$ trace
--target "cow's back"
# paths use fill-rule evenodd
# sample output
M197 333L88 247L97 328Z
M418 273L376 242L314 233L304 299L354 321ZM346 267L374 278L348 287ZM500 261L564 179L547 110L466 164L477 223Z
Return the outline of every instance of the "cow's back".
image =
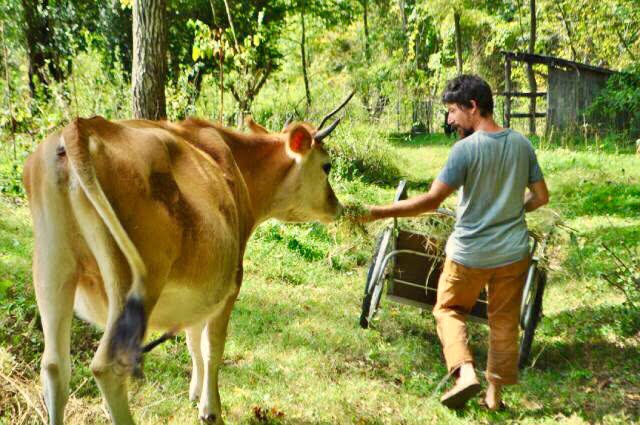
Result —
M232 291L250 225L250 206L242 178L227 146L213 136L207 141L219 155L206 154L187 139L157 123L146 121L109 122L100 117L82 122L89 135L89 151L97 179L123 227L143 259L150 276L147 282L148 292L159 297L149 321L151 327L165 328L186 325L189 321L202 319L209 307L220 301ZM25 165L25 182L34 214L46 215L48 211L63 211L63 217L78 219L79 210L89 205L64 153L61 137L55 134L43 143ZM80 315L102 326L106 318L107 289L98 271L96 256L104 254L90 251L89 244L77 247L79 275L76 306ZM78 246L93 236L85 229L75 225L80 237L74 231L69 236ZM41 221L55 226L55 219ZM118 289L126 294L127 286Z

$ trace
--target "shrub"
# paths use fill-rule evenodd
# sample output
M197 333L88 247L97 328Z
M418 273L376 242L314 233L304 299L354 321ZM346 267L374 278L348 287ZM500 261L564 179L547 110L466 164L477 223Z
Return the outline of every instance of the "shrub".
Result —
M624 130L633 138L640 136L640 64L635 64L624 72L619 73L612 76L608 79L605 87L587 110L590 119L597 123L601 130L615 130L620 121L624 121Z
M327 147L332 157L335 175L350 180L358 176L368 182L386 185L396 185L399 180L404 177L391 149L387 144L385 137L377 130L365 125L349 127L349 122L341 124L343 132L337 131L336 136L327 143Z

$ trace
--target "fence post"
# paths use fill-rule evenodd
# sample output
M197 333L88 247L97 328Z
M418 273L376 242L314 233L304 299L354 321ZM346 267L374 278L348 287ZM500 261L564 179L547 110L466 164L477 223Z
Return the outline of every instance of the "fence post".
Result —
M504 113L503 122L505 127L510 128L511 103L511 59L508 54L505 54L505 90L504 109Z

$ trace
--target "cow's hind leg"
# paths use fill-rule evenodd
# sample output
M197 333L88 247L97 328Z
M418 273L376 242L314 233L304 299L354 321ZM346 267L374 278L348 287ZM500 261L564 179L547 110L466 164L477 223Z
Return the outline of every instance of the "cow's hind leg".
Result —
M48 175L37 190L32 188L30 200L34 229L34 238L33 278L36 298L41 318L45 344L41 364L41 377L44 401L49 415L50 424L63 424L64 410L67 401L71 369L70 358L70 338L74 299L77 282L77 263L70 235L74 235L74 229L66 210L67 201L57 185L57 175ZM38 167L48 172L46 164L38 163Z
M71 370L70 357L70 344L71 324L73 316L73 306L76 283L75 262L69 250L61 244L46 247L42 245L43 238L37 237L34 267L34 281L45 341L45 346L41 364L41 377L43 388L43 396L48 411L50 424L63 424L64 410L68 397L69 383ZM50 239L45 242L50 243Z
M119 366L110 356L110 342L116 328L115 324L124 307L127 291L130 286L131 276L127 263L103 222L81 192L79 196L73 197L74 209L81 231L98 265L108 300L108 310L105 330L91 364L91 369L98 386L102 394L113 423L117 425L129 425L134 423L128 404L126 381L132 365Z
M237 291L228 297L223 303L219 312L212 317L208 322L203 334L205 337L202 346L202 352L205 366L204 370L203 385L199 408L200 419L208 423L219 425L223 424L221 413L221 405L218 387L218 377L219 367L222 361L224 348L227 332L227 328L231 312L237 296Z
M192 372L189 393L189 399L195 402L199 400L202 390L204 371L204 366L201 345L203 331L205 327L205 322L192 326L186 329L186 339L189 352L192 359Z
M133 418L129 409L126 380L128 375L128 369L117 369L111 359L109 353L109 346L113 325L109 331L105 332L101 340L98 348L91 363L91 369L95 379L102 394L113 423L117 425L125 425L134 424ZM109 317L113 323L115 321L116 314L114 318Z

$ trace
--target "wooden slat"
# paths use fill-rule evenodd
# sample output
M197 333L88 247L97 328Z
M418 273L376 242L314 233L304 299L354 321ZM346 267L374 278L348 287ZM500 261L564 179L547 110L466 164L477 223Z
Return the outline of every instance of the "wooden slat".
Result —
M507 116L510 118L527 118L531 116L531 114L527 113L513 113ZM547 114L544 112L537 112L535 115L535 117L546 117Z
M591 65L575 62L560 58L536 54L517 52L502 51L501 53L505 56L505 59L511 59L517 61L528 63L533 63L544 64L548 66L582 70L586 70L602 74L608 75L617 73L618 72L604 68L598 67Z
M544 92L533 93L517 92L509 92L511 93L506 92L502 92L497 94L500 96L521 97L546 97L548 93Z
M506 93L511 93L511 59L509 56L505 56L505 70L504 68L505 76L505 86L504 88ZM504 101L504 126L508 128L510 127L511 103L511 97L507 95Z

